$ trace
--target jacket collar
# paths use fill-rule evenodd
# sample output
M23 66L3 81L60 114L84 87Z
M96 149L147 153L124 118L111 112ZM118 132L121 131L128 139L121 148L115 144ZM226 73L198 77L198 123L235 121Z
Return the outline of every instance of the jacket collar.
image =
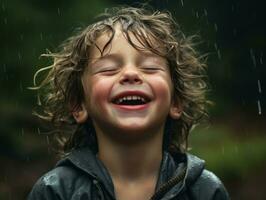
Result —
M91 150L90 148L86 147L74 150L65 158L58 162L56 166L74 165L77 168L88 174L88 175L92 177L92 179L96 180L102 184L109 193L110 195L114 197L114 188L113 183L109 174L107 170L103 164Z
M184 179L166 192L163 199L168 200L166 199L171 199L175 196L177 196L180 192L184 190L196 181L203 171L205 162L197 157L192 155L188 153L183 154L179 153L175 154L174 155L167 152L164 152L163 160L162 160L159 178L157 183L156 190L156 191L171 179L173 180L174 178L179 176L185 168L185 175Z
M178 184L169 190L166 195L170 193L173 195L179 193L183 189L192 184L201 174L204 168L204 161L195 156L188 153L184 154L177 154L173 155L167 152L163 152L163 157L160 168L159 176L156 187L156 190L163 184L167 182L171 178L179 175L184 167L186 167L186 172L184 180L182 183ZM105 188L109 193L110 195L114 197L114 186L110 175L104 165L90 149L87 147L74 150L65 158L58 162L57 166L68 165L73 165L81 170L86 173L94 179L98 180Z

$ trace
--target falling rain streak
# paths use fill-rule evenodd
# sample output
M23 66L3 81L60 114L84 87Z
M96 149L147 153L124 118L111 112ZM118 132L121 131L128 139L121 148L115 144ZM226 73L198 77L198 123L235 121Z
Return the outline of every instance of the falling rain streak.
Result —
M262 93L260 80L257 81L258 85L258 89L259 93Z
M18 56L19 60L22 60L22 56L20 52L18 52Z
M214 27L215 31L217 32L218 31L218 27L216 23L215 22Z
M181 0L181 5L184 6L184 2L185 1Z
M50 144L49 136L46 136L46 140L48 147Z
M252 61L254 67L256 68L256 60L253 49L250 49L250 54Z
M214 46L217 53L218 59L221 60L221 53L219 48L218 47L217 43L214 43Z
M197 19L198 17L199 19L199 14L197 10L195 13Z
M208 10L204 9L204 14L207 18L208 14L207 11Z
M261 109L261 105L260 100L257 101L258 109L258 114L261 115L262 113Z

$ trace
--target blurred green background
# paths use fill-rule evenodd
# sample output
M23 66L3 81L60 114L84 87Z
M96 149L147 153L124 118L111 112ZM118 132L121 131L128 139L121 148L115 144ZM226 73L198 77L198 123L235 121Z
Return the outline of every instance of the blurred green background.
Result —
M209 53L208 61L211 90L209 97L215 104L210 111L211 120L208 126L201 126L192 131L190 140L191 152L201 157L207 161L207 168L215 172L225 184L233 199L265 199L266 160L265 109L266 99L265 94L266 72L265 62L266 45L265 8L266 2L262 0L227 0L223 1L203 0L162 0L160 1L148 1L154 8L170 10L186 35L199 34L202 42L197 48L203 53ZM0 5L0 36L1 40L0 57L0 163L0 200L25 199L35 181L44 173L54 166L56 159L50 145L51 138L40 131L40 122L32 115L32 111L36 105L36 94L26 88L32 85L32 78L35 71L40 67L47 65L49 61L39 58L40 54L45 53L46 49L53 50L65 39L70 36L77 27L88 25L93 20L94 16L102 12L105 8L122 4L135 5L134 1L102 0L97 1L29 0L1 0Z

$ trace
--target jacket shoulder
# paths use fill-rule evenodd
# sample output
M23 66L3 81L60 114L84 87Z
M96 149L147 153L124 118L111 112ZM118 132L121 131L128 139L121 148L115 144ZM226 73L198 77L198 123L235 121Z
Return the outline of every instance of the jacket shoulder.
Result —
M230 199L228 194L223 184L219 178L213 173L212 172L205 169L204 169L202 173L192 186L191 184L190 190L189 188L191 194L195 199L204 200L228 200Z
M84 194L84 190L82 193L83 197L87 195L87 199L91 199L90 196L90 192L89 188L91 187L92 182L91 178L79 171L71 167L65 166L59 166L43 175L35 184L32 189L28 197L28 200L51 200L58 199L62 200L67 199L80 199L79 194L81 194L80 190L83 188L87 188L87 190Z

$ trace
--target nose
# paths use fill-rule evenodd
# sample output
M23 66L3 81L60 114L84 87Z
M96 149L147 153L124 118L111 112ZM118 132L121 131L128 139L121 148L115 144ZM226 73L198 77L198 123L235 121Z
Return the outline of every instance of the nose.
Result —
M120 79L120 83L123 84L141 84L143 81L142 76L137 68L138 67L129 66L131 67L125 67L123 70L123 72Z

